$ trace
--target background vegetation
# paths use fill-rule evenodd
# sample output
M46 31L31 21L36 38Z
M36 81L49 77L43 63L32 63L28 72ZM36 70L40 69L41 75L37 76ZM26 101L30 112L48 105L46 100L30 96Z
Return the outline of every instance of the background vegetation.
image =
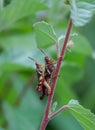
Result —
M47 97L41 102L39 98L39 93L34 90L37 84L37 80L35 68L35 64L27 58L28 56L32 56L38 61L44 64L44 56L38 49L34 31L33 24L39 21L45 21L52 25L57 35L58 36L65 35L68 24L68 22L70 15L70 8L68 2L69 1L65 1L65 5L62 0L53 0L55 1L47 0L4 0L6 1L1 0L0 13L0 130L38 130L42 119ZM90 22L83 26L79 27L73 26L70 38L74 42L74 46L72 50L66 52L63 64L61 70L57 85L53 102L57 102L56 110L62 106L62 105L67 104L69 100L74 99L79 100L80 104L89 109L95 114L95 50L94 52L95 46L95 14L91 18ZM75 129L80 130L84 130L80 125L75 119L68 111L64 111L56 117L51 121L49 123L46 130L71 130ZM50 56L55 60L57 59L56 52L56 48L55 43L47 45L43 42L40 46ZM95 5L95 2L88 0L87 2L91 2ZM78 26L78 23L74 23L74 25ZM3 6L1 5L3 1ZM63 42L63 39L60 41ZM43 41L43 39L40 40Z

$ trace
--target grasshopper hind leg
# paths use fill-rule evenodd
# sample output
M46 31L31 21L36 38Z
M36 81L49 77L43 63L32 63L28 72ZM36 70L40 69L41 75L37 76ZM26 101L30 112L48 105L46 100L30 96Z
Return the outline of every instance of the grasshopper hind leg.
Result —
M40 92L40 100L44 100L43 99L45 95L45 89L46 89L44 85L42 89Z

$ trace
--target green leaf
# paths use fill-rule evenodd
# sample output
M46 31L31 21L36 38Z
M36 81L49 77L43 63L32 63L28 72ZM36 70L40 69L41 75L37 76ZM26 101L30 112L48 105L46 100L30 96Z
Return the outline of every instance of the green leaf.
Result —
M0 127L0 130L4 130L4 129Z
M72 7L71 12L71 17L73 21L73 24L76 26L82 26L89 22L91 19L95 10L95 5L91 4L92 3L82 2L77 2L76 4L75 0L72 0L70 1L71 5L71 9Z
M50 115L55 111L58 104L56 100L51 107L49 111L49 115Z
M70 102L68 103L70 111L76 119L84 129L85 130L94 130L95 128L95 115L94 114L89 111L91 110L86 109L82 106L79 104L77 100L70 100Z
M30 90L26 92L26 94L23 99L21 103L18 107L13 107L8 104L4 102L3 106L6 118L6 119L8 122L8 126L9 130L37 130L39 129L40 123L42 119L41 119L43 114L44 104L43 106L42 101L39 100L39 97L33 89L32 88L32 92L31 89L28 89Z
M0 31L1 31L9 27L15 22L20 19L28 16L34 13L36 13L34 12L45 8L46 8L46 6L38 0L15 0L15 1L13 0L11 4L4 8L3 9L0 13Z
M65 65L61 68L61 70L60 74L63 79L64 79L64 81L68 83L68 84L73 83L81 79L83 75L83 71L80 66L79 68L78 66L73 64L73 65L69 63Z
M77 37L73 37L70 39L72 39L74 43L74 47L72 48L71 52L68 52L67 50L66 54L65 59L67 63L72 63L79 66L83 66L84 65L84 61L87 56L92 57L92 53L93 51L91 45L85 37L79 34Z
M74 43L74 46L72 50L73 51L77 53L79 53L86 56L91 56L92 54L92 48L90 44L87 39L83 36L79 34L77 37L74 37L72 38Z
M58 79L57 86L55 91L55 95L57 102L58 100L58 106L60 104L62 107L63 103L66 104L69 100L73 98L77 98L73 91L71 91L71 89L69 85L68 86L68 82L65 82L65 80L62 76L60 73L60 77ZM64 72L63 71L63 73L64 73Z
M13 48L9 48L11 49L7 49L0 57L0 68L3 70L8 70L6 71L11 70L27 70L33 68L35 68L35 64L32 60L32 63L31 61L28 57L32 55L33 58L37 61L41 63L43 63L43 59L41 58L43 58L41 52L37 49L30 51L30 50L28 51L23 49ZM39 58L38 56L39 54Z
M36 40L39 47L47 47L54 44L55 42L56 44L57 38L57 37L51 25L43 21L41 22L36 22L38 23L34 24L34 27L36 35Z
M5 50L8 49L12 50L12 48L17 49L22 49L23 51L23 49L27 51L37 48L35 38L32 32L20 33L19 32L14 34L13 35L13 31L12 33L8 33L2 36L0 36L0 39L1 43L0 44Z

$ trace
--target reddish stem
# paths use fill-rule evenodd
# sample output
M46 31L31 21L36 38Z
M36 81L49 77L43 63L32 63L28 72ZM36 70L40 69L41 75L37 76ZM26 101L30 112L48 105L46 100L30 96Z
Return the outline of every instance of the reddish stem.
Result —
M61 53L60 58L58 60L56 68L55 76L53 80L53 82L51 88L52 88L51 93L48 98L48 100L46 106L45 112L44 115L40 128L40 130L45 130L46 127L49 120L48 116L49 114L49 112L51 105L55 90L57 78L58 78L58 74L59 74L62 61L62 57L63 58L65 53L66 47L69 37L72 25L72 20L70 19L67 31L64 41L64 42Z
M60 113L61 112L66 109L70 107L67 105L65 105L58 110L49 116L49 120L50 120Z
M57 54L58 59L60 56L60 46L59 39L56 44Z

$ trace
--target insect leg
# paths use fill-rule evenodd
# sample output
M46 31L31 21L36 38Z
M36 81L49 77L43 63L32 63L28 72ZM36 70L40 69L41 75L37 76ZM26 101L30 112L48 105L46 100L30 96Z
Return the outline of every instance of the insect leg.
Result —
M46 81L44 81L44 85L47 89L47 93L48 91L47 95L50 95L51 91L51 87L49 85Z

